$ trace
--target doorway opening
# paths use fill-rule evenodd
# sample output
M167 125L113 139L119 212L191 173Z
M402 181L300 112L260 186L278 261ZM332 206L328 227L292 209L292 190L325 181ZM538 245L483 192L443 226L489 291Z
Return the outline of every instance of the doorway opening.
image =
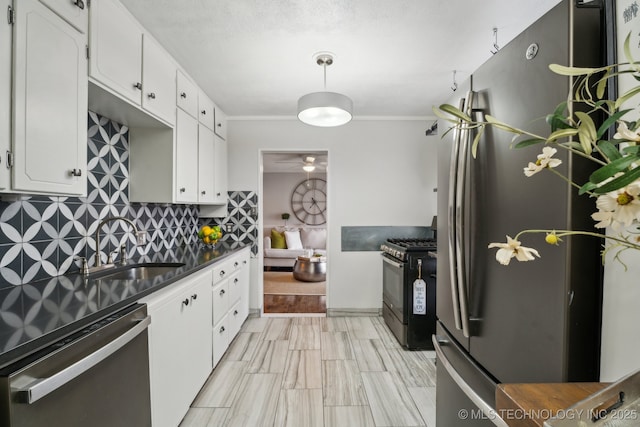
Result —
M328 151L313 151L293 150L289 151L263 151L261 157L261 188L263 244L262 259L263 263L262 310L264 316L326 315L328 275L327 241L329 208L328 203Z

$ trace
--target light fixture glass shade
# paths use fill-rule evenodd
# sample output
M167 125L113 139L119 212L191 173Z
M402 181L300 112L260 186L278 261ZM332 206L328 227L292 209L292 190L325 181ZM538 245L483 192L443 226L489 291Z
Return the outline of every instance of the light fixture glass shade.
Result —
M305 165L301 168L306 172L311 172L315 170L315 166L313 165Z
M340 126L349 122L352 118L353 103L349 97L338 93L330 92L315 92L302 96L298 101L298 118L303 122L310 125L324 127L331 127Z

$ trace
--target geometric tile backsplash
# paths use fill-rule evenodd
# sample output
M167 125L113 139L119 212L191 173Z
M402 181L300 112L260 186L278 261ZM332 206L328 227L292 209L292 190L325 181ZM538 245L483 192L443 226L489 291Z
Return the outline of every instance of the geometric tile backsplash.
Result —
M123 216L133 221L139 229L146 230L148 245L138 248L127 224L121 221L110 222L102 228L100 239L102 261L124 244L130 258L179 246L197 244L196 232L203 223L213 223L232 228L232 233L224 233L223 239L251 243L253 255L257 254L257 197L255 192L239 191L229 192L228 213L225 218L198 218L198 205L179 205L129 202L129 133L127 127L90 111L88 117L88 192L85 198L71 197L23 196L18 201L0 202L0 283L18 285L78 270L77 256L86 257L90 266L94 265L95 243L94 237L99 219L115 216Z

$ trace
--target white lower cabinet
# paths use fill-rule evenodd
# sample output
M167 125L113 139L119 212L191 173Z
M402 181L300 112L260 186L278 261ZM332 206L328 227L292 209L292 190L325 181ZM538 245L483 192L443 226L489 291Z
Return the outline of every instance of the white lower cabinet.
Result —
M179 425L196 396L240 329L248 314L249 280L249 264L250 251L247 247L216 263L154 293L139 302L146 303L151 322L149 329L150 377L152 423L154 427L175 427Z
M207 272L200 272L160 291L141 301L147 304L151 322L149 329L150 370L152 415L153 427L174 427L178 425L188 410L191 403L211 373L212 365L211 310L212 304L211 295L212 273L210 268Z

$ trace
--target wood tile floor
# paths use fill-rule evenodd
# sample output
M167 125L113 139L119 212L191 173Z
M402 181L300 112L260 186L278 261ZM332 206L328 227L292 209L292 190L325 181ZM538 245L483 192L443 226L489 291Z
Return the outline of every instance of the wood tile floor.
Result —
M400 347L381 317L298 317L290 318L249 318L200 392L180 427L245 426L346 427L388 426L392 427L415 426L435 427L435 354L431 351L406 351Z

